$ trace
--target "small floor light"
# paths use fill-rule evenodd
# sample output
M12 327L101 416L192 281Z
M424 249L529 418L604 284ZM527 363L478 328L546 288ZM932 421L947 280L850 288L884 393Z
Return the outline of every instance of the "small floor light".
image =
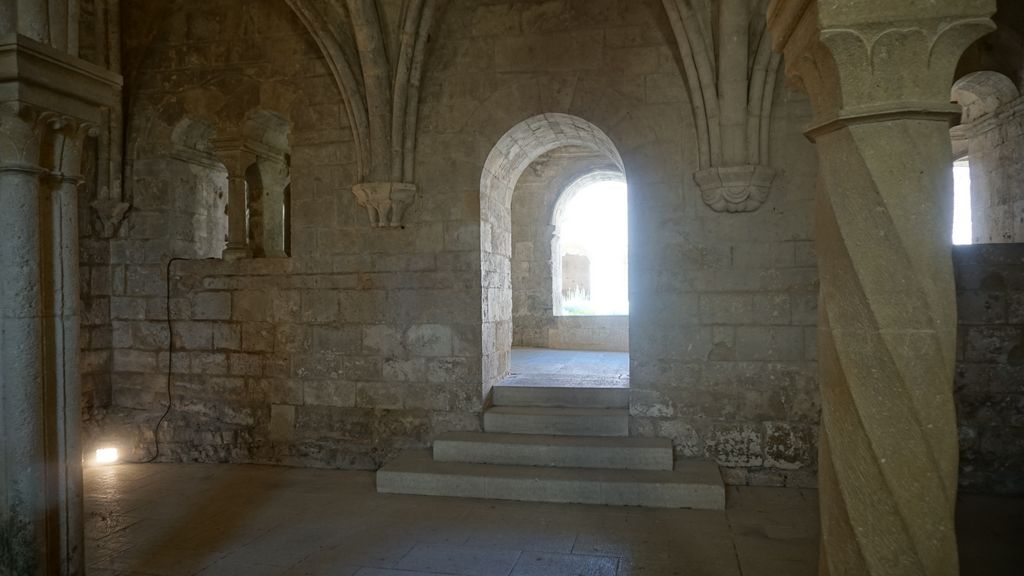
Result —
M111 464L116 463L119 459L119 452L117 448L103 448L96 450L96 464Z

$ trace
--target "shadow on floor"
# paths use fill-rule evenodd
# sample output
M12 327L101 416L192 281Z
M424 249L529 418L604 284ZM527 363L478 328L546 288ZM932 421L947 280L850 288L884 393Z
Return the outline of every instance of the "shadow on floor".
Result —
M961 568L961 576L1017 576L1024 573L1024 498L992 496L971 494L961 494L958 499L957 516L957 529Z

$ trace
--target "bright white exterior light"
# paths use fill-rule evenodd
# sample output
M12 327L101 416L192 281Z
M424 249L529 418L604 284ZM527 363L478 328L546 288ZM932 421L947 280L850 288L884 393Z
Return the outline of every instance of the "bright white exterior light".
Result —
M561 306L554 315L579 316L627 316L629 312L628 285L628 217L627 184L621 174L599 172L581 178L565 190L555 210L553 221L557 231L559 254L552 254L561 261L567 255L583 256L588 262L589 284L586 293L566 294L564 285Z
M111 464L116 463L119 459L119 452L117 448L103 448L96 450L96 464Z
M969 162L966 158L954 163L953 167L954 185L954 206L953 244L958 245L971 245L973 240L971 186L971 182Z

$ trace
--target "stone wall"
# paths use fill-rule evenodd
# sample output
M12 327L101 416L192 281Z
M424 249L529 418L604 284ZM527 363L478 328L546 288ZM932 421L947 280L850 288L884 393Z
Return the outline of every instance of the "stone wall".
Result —
M757 212L734 214L709 212L691 178L683 175L675 186L637 187L630 172L631 290L630 336L633 433L672 437L679 456L716 458L730 483L807 485L815 483L820 404L817 383L816 344L818 278L814 248L813 200L817 167L814 152L801 133L811 120L805 99L780 85L776 90L771 141L771 164L780 170L767 201Z
M110 241L98 234L94 222L95 214L91 205L96 196L95 161L86 161L87 171L84 184L79 191L79 229L81 300L81 355L80 360L83 397L83 412L88 413L97 407L110 405L112 396L111 370L112 366L111 286ZM96 145L87 148L87 160L95 160Z
M680 457L715 457L732 483L808 485L814 483L819 405L816 377L817 274L813 243L814 154L800 131L810 120L806 100L779 85L775 102L771 163L780 170L767 203L754 213L724 214L708 210L692 178L697 163L692 115L658 1L452 2L439 20L424 78L417 172L420 192L403 229L371 229L351 192L355 161L343 102L318 48L284 4L271 1L213 0L166 16L142 37L125 38L130 46L148 45L134 57L128 154L132 211L112 242L94 236L83 206L83 370L91 442L120 442L139 458L151 454L152 428L164 411L170 342L173 408L162 432L163 458L373 468L403 446L425 446L442 430L478 429L488 383L501 377L513 339L520 344L575 347L627 338L631 357L633 434L672 437ZM1016 259L990 246L959 249L962 340L958 380L963 446L963 485L978 490L1019 491L1013 470L1020 469L1016 356ZM550 318L549 213L558 186L549 185L555 173L567 178L596 161L623 166L630 186L632 316L616 325L596 326L588 318ZM170 300L172 329L167 328L165 270L169 259L218 257L223 241L226 176L211 146L218 133L255 110L272 112L290 124L292 257L226 263L218 260L173 263ZM507 220L482 216L481 173L502 136L527 119L552 112L573 116L606 133L606 147L570 161L544 149L528 161L537 167L508 176Z
M959 329L956 387L961 446L960 486L969 491L1019 494L1024 492L1024 244L957 246L954 251L957 272Z
M282 1L209 0L166 13L153 27L131 26L125 45L147 47L132 56L130 157L132 212L110 249L113 406L93 419L92 439L120 438L146 456L152 428L164 410L168 343L174 341L173 408L162 435L165 458L273 462L318 466L374 467L403 446L425 446L439 431L479 428L488 384L503 375L512 338L512 222L481 215L488 198L481 184L488 155L512 128L544 113L570 116L577 136L623 167L630 186L632 433L672 437L681 457L715 457L733 483L810 484L815 474L815 434L819 411L814 354L817 278L813 249L814 153L800 132L810 118L807 101L779 85L776 92L771 164L780 170L768 202L753 214L715 213L704 204L692 176L698 167L694 118L660 0L497 2L453 0L438 18L423 79L416 174L419 192L402 229L373 229L350 191L355 178L352 138L341 97L317 46ZM271 111L291 124L292 257L235 262L175 262L172 277L172 332L167 329L163 270L169 258L212 256L196 238L216 216L217 170L196 171L174 153L174 131L185 120L218 132L255 110ZM208 199L205 211L180 206L178 198ZM514 190L519 174L506 175Z
M444 82L444 101L428 103L450 111L452 138L492 143L519 120L544 112L565 112L599 125L620 151L630 188L631 292L630 344L632 361L634 434L672 436L681 456L711 456L731 469L730 482L807 483L813 478L818 410L814 356L816 278L811 213L815 170L813 150L799 131L809 121L806 100L778 88L771 162L782 170L768 203L754 214L715 214L705 206L692 176L698 167L695 131L686 89L676 61L660 2L607 2L494 3L449 12L438 40L456 53L477 55L433 80ZM431 132L420 136L423 149L448 146L450 139L436 138ZM465 175L468 190L476 189L475 173ZM467 108L478 111L465 119L457 113Z
M132 210L109 251L112 271L113 399L111 409L95 414L89 427L92 441L118 441L138 457L150 455L153 427L164 410L169 341L173 340L173 408L161 436L164 459L275 462L314 466L373 467L403 444L425 444L430 431L478 427L481 406L478 243L475 225L468 236L456 209L463 199L442 187L417 205L407 229L372 229L352 194L355 164L343 101L315 43L283 2L214 0L162 15L141 59L132 92L130 155ZM165 268L169 259L218 257L223 246L225 172L217 166L212 141L255 110L271 112L290 123L292 258L173 263L171 303L173 331L169 331L165 312ZM145 44L138 38L127 38L130 45Z
M111 368L112 360L111 292L112 288L111 249L108 226L116 226L121 222L116 217L104 223L93 202L108 202L116 206L120 189L121 113L117 109L106 111L102 137L87 142L83 162L83 185L79 188L78 217L80 255L79 259L81 287L81 381L83 393L83 412L89 415L95 408L109 405L112 398ZM115 48L119 41L116 10L112 13L109 0L85 0L78 4L78 58L115 72L120 72L119 53Z
M994 111L960 128L966 134L971 171L973 237L975 243L1024 242L1024 97L1001 105Z

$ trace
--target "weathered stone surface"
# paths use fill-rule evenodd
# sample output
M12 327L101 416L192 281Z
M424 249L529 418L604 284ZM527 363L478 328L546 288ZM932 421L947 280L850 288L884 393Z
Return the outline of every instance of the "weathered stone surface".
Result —
M822 516L821 574L884 574L898 572L934 575L959 573L954 519L958 454L956 420L952 386L956 342L955 287L949 247L952 183L948 121L957 111L948 106L950 83L963 50L994 27L988 18L995 12L995 1L937 3L924 13L907 4L876 2L846 3L776 0L769 9L769 24L776 48L785 53L787 73L810 94L816 121L807 134L817 145L821 176L816 220L818 253L822 283L818 346L822 389L822 416L819 481Z
M1024 464L1024 401L1024 317L1006 304L1023 300L1024 285L1006 281L1024 269L1024 253L1019 244L956 247L954 252L958 284L957 289L960 329L960 345L955 383L960 445L960 486L971 491L1018 494L1024 491L1024 479L1019 472Z
M198 320L227 320L231 319L231 309L232 295L227 292L206 292L196 296L192 303L192 313L191 318ZM239 306L243 307L251 305L240 298Z
M212 0L163 14L161 3L131 3L125 41L131 52L131 208L114 238L104 241L82 226L83 380L88 405L109 410L108 425L142 456L152 447L152 427L165 406L163 373L173 333L175 401L165 458L273 462L299 465L373 467L404 445L425 446L440 431L479 429L486 385L504 376L511 344L631 349L631 434L673 438L677 456L719 458L733 483L808 485L816 471L821 401L817 386L819 287L815 223L817 160L800 132L812 120L808 98L781 88L774 91L767 143L776 173L771 194L755 213L721 214L709 210L692 175L702 167L695 101L663 3L614 0L595 2L448 2L431 35L421 83L415 169L416 200L404 214L404 228L371 229L352 188L367 179L360 164L370 140L353 122L332 66L287 2ZM629 183L631 318L599 323L550 316L550 210L564 179L599 162L617 167L616 155ZM1011 338L1024 312L1024 275L1005 265L1001 271L962 270L960 370L965 485L1014 487L1011 468L991 464L1000 457L1014 463L1015 428L996 422L1015 418L1014 365L1022 353ZM276 115L290 126L290 257L229 262L174 262L171 273L172 332L164 320L167 257L220 258L224 243L230 175L215 154L214 141L252 113ZM481 175L497 166L508 198L481 189ZM509 218L484 217L508 199ZM575 119L569 123L529 121L543 114ZM557 158L589 144L590 157ZM276 427L293 410L291 433ZM520 153L535 157L513 174ZM1012 123L992 133L1018 137ZM517 125L523 140L501 138ZM1015 158L1011 141L997 157ZM498 145L498 164L486 161ZM371 153L391 160L387 149ZM372 180L397 182L390 174Z
M111 116L119 112L122 76L78 58L79 11L55 9L45 17L32 5L4 5L3 37L0 41L0 191L0 226L4 231L0 247L0 413L3 431L0 435L0 573L71 576L85 572L81 427L82 406L109 399L108 378L82 367L105 369L117 361L130 371L151 371L156 359L152 354L128 352L114 360L109 353L109 338L91 338L98 326L112 321L107 298L91 299L93 269L80 269L80 258L93 265L106 262L102 256L94 258L103 240L90 241L80 253L80 185L91 176L87 153L101 147L89 141L112 129ZM145 319L146 301L118 301L118 317ZM111 161L106 176L117 169L117 161ZM92 353L83 365L83 348ZM100 281L97 292L110 293ZM88 302L83 319L81 300Z
M286 442L292 439L294 435L295 413L295 407L288 405L272 405L269 429L269 437L271 441L278 442Z

